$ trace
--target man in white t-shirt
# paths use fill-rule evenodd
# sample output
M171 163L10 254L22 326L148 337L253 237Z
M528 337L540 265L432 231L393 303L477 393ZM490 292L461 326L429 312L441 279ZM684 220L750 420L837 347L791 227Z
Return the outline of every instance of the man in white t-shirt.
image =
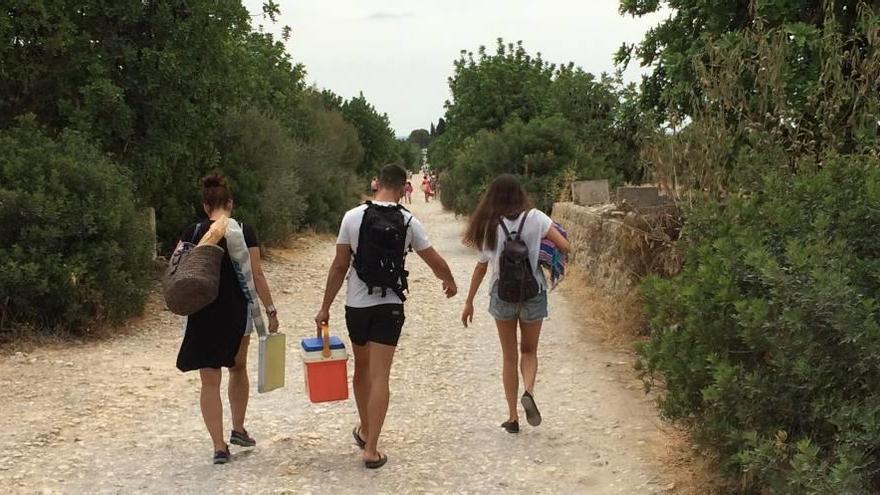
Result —
M357 444L364 449L363 459L366 467L374 469L387 463L387 456L378 452L377 443L388 407L390 367L405 318L404 307L407 274L403 268L403 257L411 249L425 261L442 284L443 292L450 298L456 294L457 288L449 266L430 244L422 224L398 203L404 192L407 176L401 167L390 165L383 168L379 178L379 187L374 200L348 211L343 218L337 242L336 255L329 272L322 305L315 319L319 334L321 326L329 321L331 305L347 276L346 320L355 360L353 386L360 422L352 433ZM375 237L388 235L388 230L400 234L377 242Z

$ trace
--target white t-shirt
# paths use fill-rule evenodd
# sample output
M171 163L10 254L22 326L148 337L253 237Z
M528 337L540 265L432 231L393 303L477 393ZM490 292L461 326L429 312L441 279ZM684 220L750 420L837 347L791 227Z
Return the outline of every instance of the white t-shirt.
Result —
M397 295L389 290L383 298L381 289L374 289L373 294L369 294L368 287L358 276L354 268L350 266L348 277L346 300L346 306L357 308L363 308L386 304L401 304L402 302ZM353 253L357 251L360 228L367 205L363 204L348 211L343 217L336 245L350 245ZM432 247L423 226L411 213L401 209L405 222L410 222L407 230L405 245L416 251L421 251ZM393 206L398 203L372 201L373 204L384 206Z
M538 260L542 241L546 236L553 224L551 218L538 209L532 209L528 214L521 233L520 237L525 243L529 251L529 257L534 275L542 290L546 290L547 286L543 271L538 268ZM490 263L492 268L492 275L490 287L494 287L499 278L499 259L505 243L506 236L500 224L497 229L497 242L494 250L484 249L479 252L479 262L484 263ZM512 234L519 229L519 225L523 214L520 214L514 221L506 218L502 220Z

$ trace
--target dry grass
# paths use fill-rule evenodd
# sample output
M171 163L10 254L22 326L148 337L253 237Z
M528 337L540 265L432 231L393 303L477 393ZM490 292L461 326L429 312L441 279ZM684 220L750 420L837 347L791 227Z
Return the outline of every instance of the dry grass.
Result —
M590 284L583 270L577 267L570 267L570 271L559 290L571 301L584 301L584 304L574 305L575 311L588 324L584 326L595 338L612 348L634 354L634 345L646 338L647 327L638 287L624 294L612 293ZM696 449L690 435L677 425L663 421L659 424L665 434L650 445L650 449L659 463L665 466L675 485L665 492L683 495L709 495L729 493L724 481L717 474L719 470L716 459ZM656 383L652 395L662 391L662 383ZM634 369L623 373L635 374Z
M139 327L138 323L145 319L149 315L153 315L165 310L165 306L162 297L160 284L157 280L151 288L144 309L140 315L135 316L124 322L116 323L109 323L101 321L94 322L86 328L76 333L64 330L57 330L37 329L24 325L12 328L10 332L0 336L0 355L10 355L20 352L29 353L38 348L47 348L81 346L130 335Z
M616 294L612 295L607 291L590 284L584 270L576 266L570 266L568 275L559 289L569 300L584 301L585 304L577 306L577 310L602 342L612 344L615 348L631 350L633 344L643 332L645 325L644 315L639 295L637 290L633 290L626 294Z

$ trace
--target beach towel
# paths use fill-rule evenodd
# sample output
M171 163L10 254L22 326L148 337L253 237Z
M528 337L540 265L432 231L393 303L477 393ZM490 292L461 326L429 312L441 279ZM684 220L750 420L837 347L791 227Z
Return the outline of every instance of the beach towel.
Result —
M547 269L550 274L550 289L553 290L564 278L568 262L568 257L560 251L552 241L544 239L541 244L541 248L539 254L539 265ZM554 223L554 227L568 240L567 231L558 223Z

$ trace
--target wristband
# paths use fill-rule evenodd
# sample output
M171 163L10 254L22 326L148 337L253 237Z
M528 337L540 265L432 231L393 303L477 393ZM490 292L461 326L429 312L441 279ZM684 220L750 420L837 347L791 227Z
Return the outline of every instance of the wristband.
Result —
M268 316L271 317L277 316L277 310L273 303L265 308Z

